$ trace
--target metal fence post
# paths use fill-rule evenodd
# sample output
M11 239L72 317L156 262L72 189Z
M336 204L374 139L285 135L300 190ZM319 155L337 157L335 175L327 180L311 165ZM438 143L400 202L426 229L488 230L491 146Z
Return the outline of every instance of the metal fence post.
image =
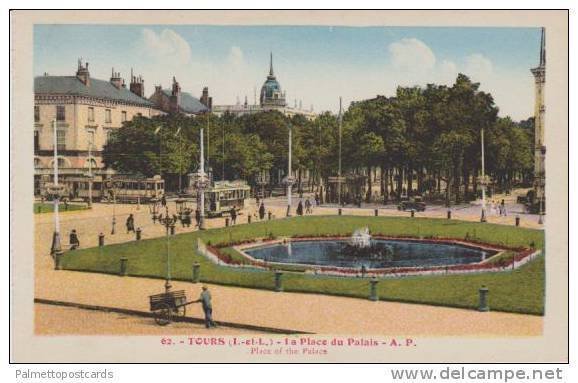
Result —
M486 286L482 286L479 290L479 306L478 310L481 312L487 312L491 309L489 309L488 298L489 290Z
M193 263L192 274L192 282L194 283L198 283L200 279L200 265L198 262L194 262L196 263Z
M275 291L277 292L281 292L283 291L282 280L283 272L279 271L275 271Z
M128 260L126 257L122 257L121 259L120 257L120 275L122 276L126 276L127 274L128 264Z
M372 278L370 281L370 294L369 299L372 301L378 301L377 287L378 281L376 278Z

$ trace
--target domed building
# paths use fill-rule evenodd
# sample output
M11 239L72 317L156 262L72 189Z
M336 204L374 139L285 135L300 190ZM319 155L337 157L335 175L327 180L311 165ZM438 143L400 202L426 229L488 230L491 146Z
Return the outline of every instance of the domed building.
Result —
M293 107L289 106L286 101L286 94L282 89L280 84L274 74L272 52L270 58L270 69L267 77L261 88L259 99L257 101L257 88L254 88L254 100L253 104L249 104L247 97L245 95L245 103L240 103L238 96L236 105L216 105L212 107L212 112L219 116L228 113L238 116L249 114L262 113L260 112L275 110L280 112L287 116L301 115L310 120L316 119L316 114L313 110L313 106L309 109L304 109L299 101L299 107L296 99Z
M261 89L260 98L260 104L263 109L270 107L285 107L286 105L285 93L281 89L281 87L274 74L272 53L271 52L270 61L270 70L266 80Z

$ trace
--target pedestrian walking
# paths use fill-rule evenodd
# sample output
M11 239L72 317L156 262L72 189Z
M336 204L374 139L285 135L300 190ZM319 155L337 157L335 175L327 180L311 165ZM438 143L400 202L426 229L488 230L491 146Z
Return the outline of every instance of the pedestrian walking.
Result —
M198 300L194 301L196 303L201 303L202 307L205 317L205 324L206 328L216 327L216 325L212 318L212 306L211 295L207 287L208 286L203 286L202 291Z
M502 198L501 205L501 214L503 214L503 216L507 216L507 212L505 204L505 200L503 199Z
M301 200L300 200L298 204L296 212L297 212L297 215L302 216L303 214L303 204Z
M261 204L259 208L259 219L262 220L264 219L266 210L263 202L261 202Z
M231 217L231 221L233 225L236 224L237 213L236 210L236 206L233 206L230 212Z
M126 224L127 234L132 231L133 233L135 232L134 223L134 219L133 214L129 214L128 219L127 217Z
M312 206L311 202L308 197L305 201L306 214L311 214L312 212Z
M69 242L71 251L72 250L79 248L80 244L77 233L75 229L73 229L70 234L69 237Z
M196 227L199 227L200 225L200 221L201 217L200 216L200 210L197 208L195 211L195 215Z
M318 193L316 192L314 197L316 204L316 206L319 206L320 204L320 198Z
M166 198L164 194L163 194L161 198L161 204L164 208L166 205Z

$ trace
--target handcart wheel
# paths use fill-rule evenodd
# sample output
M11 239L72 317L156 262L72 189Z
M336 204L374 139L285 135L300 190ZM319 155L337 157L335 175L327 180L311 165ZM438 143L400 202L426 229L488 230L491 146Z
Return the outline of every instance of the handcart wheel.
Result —
M154 318L156 323L161 326L164 326L168 325L171 321L171 313L172 309L169 305L165 303L161 303L160 305L159 303L159 307L154 313Z
M186 307L187 306L183 305L176 308L176 315L181 317L185 317L186 315Z

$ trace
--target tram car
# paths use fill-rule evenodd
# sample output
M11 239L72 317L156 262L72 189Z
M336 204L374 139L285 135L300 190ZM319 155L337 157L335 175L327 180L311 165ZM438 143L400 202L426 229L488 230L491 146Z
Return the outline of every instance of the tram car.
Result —
M155 176L151 178L139 178L124 176L118 176L111 178L103 179L101 175L92 177L92 201L98 202L145 203L154 198L161 198L164 194L164 180L159 176ZM63 185L62 197L71 200L78 200L89 201L89 178L85 176L80 176L76 177L68 177L59 182ZM49 199L48 188L51 184L45 184L42 193Z
M128 203L147 202L152 199L160 199L165 193L164 186L164 180L158 175L151 178L117 177L110 178L104 181L103 200L109 202L121 202Z
M207 190L205 190L205 209L206 213L209 218L215 217L219 217L230 214L231 210L234 206L236 211L242 210L246 204L246 200L250 198L250 188L245 181L215 181L211 187Z

